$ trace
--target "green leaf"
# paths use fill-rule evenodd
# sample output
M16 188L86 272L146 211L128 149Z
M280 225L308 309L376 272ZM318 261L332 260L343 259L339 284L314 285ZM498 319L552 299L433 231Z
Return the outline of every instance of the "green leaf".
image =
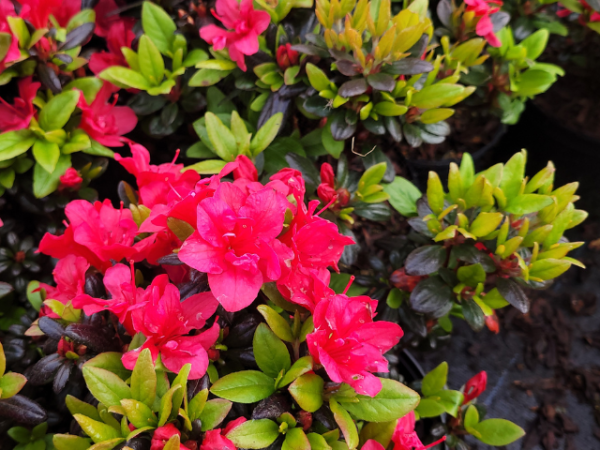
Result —
M1 186L6 189L11 189L14 184L15 177L16 175L15 170L11 167L12 168L5 169L0 171L0 186Z
M147 35L142 35L139 41L138 54L139 58L140 70L143 76L154 86L158 86L162 81L164 77L164 70L165 70L163 58L158 49Z
M114 152L91 138L91 146L87 148L82 150L82 152L88 154L96 156L101 156L110 158L114 158Z
M256 330L253 339L253 351L257 365L264 373L275 379L282 370L287 371L291 365L291 359L286 345L268 328L266 324L260 323Z
M27 379L21 374L12 372L8 372L0 378L0 382L1 398L4 399L9 398L17 394L23 387L27 383Z
M310 446L310 450L331 450L330 446L327 442L324 437L316 433L312 432L307 434L307 436Z
M60 156L60 150L58 144L50 142L44 139L37 139L33 146L33 155L38 164L40 165L49 173L53 172Z
M168 421L170 416L173 409L173 397L175 393L181 389L181 384L174 384L162 397L160 401L158 427L163 426Z
M484 283L486 279L486 273L483 267L480 263L460 267L457 272L457 276L460 281L471 287L476 287L480 283Z
M65 402L67 407L72 415L81 414L98 421L101 421L97 408L70 395L67 395Z
M477 237L482 237L486 236L495 230L499 226L505 216L501 213L492 213L480 212L476 218L470 226L469 231L471 233Z
M205 68L201 69L194 74L188 82L189 86L196 87L205 87L212 86L220 81L232 72L215 69L211 69Z
M569 269L571 265L569 261L558 259L549 258L545 259L539 260L529 266L529 277L538 278L542 280L551 280L561 275Z
M321 137L321 141L323 146L328 153L338 160L345 147L344 141L336 141L333 137L331 130L331 120L322 130Z
M92 103L102 86L103 82L98 78L94 76L78 78L68 83L62 90L69 91L75 89L82 91L85 99L88 104Z
M16 157L24 153L33 145L36 140L35 135L30 131L26 129L16 131L12 131L0 134L0 161L5 161Z
M102 71L98 76L102 79L108 81L118 87L125 88L133 88L143 90L149 90L152 86L142 74L131 69L120 66L112 66ZM144 5L151 4L148 2L144 2Z
M216 396L240 403L253 403L268 397L275 391L274 379L261 372L252 370L249 370L232 373L221 378L212 386L211 391Z
M397 425L397 420L377 423L373 422L366 423L360 431L360 443L362 447L366 441L372 439L380 443L385 449L391 441L394 431Z
M518 195L525 173L525 168L526 156L525 152L521 152L514 155L504 166L500 187L508 200L510 200Z
M131 390L132 398L141 402L149 407L152 407L156 396L157 379L151 354L149 349L144 349L140 354L133 370L131 378Z
M393 208L397 210L402 215L406 217L411 217L417 215L417 210L416 201L423 195L420 191L413 183L402 177L396 176L393 182L389 184L383 185L383 191L390 196L389 201Z
M205 407L208 396L208 389L204 389L199 392L189 401L188 408L188 412L190 420L194 420L200 417Z
M530 60L536 60L543 52L546 47L548 41L549 35L549 31L544 29L539 29L520 42L520 45L526 48L527 52L526 58Z
M127 415L129 422L133 424L136 428L140 428L148 426L156 426L157 420L150 407L139 401L131 399L121 400L121 405L124 409Z
M447 381L448 367L447 362L443 362L423 377L421 392L426 396L430 396L444 389Z
M517 215L524 215L533 213L539 211L553 203L553 200L551 196L536 194L523 194L512 198L504 209L506 212Z
M259 129L252 139L250 145L250 149L253 156L257 156L268 147L275 138L280 128L283 117L283 113L279 113L275 114Z
M91 359L85 363L85 367L95 367L107 370L119 376L123 380L128 379L131 375L131 371L124 368L121 358L122 358L122 353L118 352L104 352Z
M208 160L202 161L186 167L185 170L193 170L201 174L216 174L220 172L224 168L227 163L226 161L214 159L210 159Z
M457 417L459 407L463 404L464 396L460 391L452 390L444 390L437 393L435 396L439 398L439 402L444 408L447 413L454 417Z
M418 107L418 108L427 109L437 108L451 102L453 100L463 94L465 89L463 86L455 84L445 84L438 83L425 87L420 91L413 94L411 104Z
M476 406L474 405L470 405L467 410L464 419L464 426L467 431L474 426L479 422L479 414Z
M64 127L70 118L76 107L80 97L80 92L75 90L66 91L53 97L42 109L39 115L39 126L45 131L50 131L60 129Z
M261 449L267 447L273 443L279 434L278 424L268 419L260 419L247 421L232 429L226 436L230 440L239 448L254 449Z
M311 356L305 356L298 359L285 374L277 386L283 387L289 384L299 377L312 370L313 370L313 361Z
M283 340L287 342L294 342L294 337L290 326L286 320L272 308L266 305L261 305L257 307L258 312L264 317L267 323L276 336Z
M299 377L290 385L288 389L291 395L302 409L311 413L316 411L323 405L323 390L324 382L321 377L313 373L308 374L308 373Z
M234 160L238 154L237 144L235 138L232 133L215 114L208 112L205 115L206 127L209 138L218 156L224 160L229 162Z
M344 436L346 443L350 449L355 449L359 443L359 437L356 425L348 413L335 399L331 398L330 401L330 408L334 416L334 418ZM347 402L346 406L353 405Z
M113 373L103 369L85 365L82 371L88 388L95 398L107 406L116 406L122 404L119 402L123 399L131 398L131 389L123 380Z
M80 414L75 414L74 417L85 433L96 443L107 441L114 439L121 438L121 433L111 426L91 419Z
M519 439L525 435L525 431L520 427L510 421L503 419L487 419L473 426L472 429L476 430L481 436L474 436L486 444L494 446L505 446Z
M55 434L53 437L53 444L56 448L56 450L87 450L92 446L91 439L72 435Z
M295 427L289 430L286 434L286 436L281 448L283 450L312 450L310 442L302 428Z
M427 418L436 417L442 415L446 410L443 404L442 404L435 398L423 398L420 402L416 409L416 413L417 412L421 418Z
M433 171L430 171L428 176L427 191L427 199L430 207L434 214L440 214L444 209L444 191L442 186L441 181L437 173Z
M174 22L166 12L159 6L147 1L143 3L142 12L142 26L145 34L149 36L161 53L168 56L171 54L174 37L176 30L176 26Z
M202 425L201 430L204 432L216 428L225 418L231 409L233 404L230 401L222 399L213 399L206 402L206 403L199 418L201 419Z
M419 396L416 392L396 380L379 378L382 385L382 389L375 397L371 397L360 395L356 397L359 401L355 403L345 403L344 406L353 416L360 420L365 420L371 422L388 422L400 418L415 408L419 402Z
M6 358L2 344L0 342L0 376L3 376L5 372L6 368Z
M33 189L34 195L38 198L45 197L56 190L60 181L60 176L62 176L71 165L71 159L70 155L61 155L58 160L53 172L49 174L39 163L35 163L33 175Z
M174 392L172 399L172 407L171 414L169 419L172 420L177 418L179 410L185 398L187 403L187 387L188 377L191 370L191 364L187 363L180 369L178 374L173 381L173 385L179 384L181 387L181 389Z
M306 70L311 86L317 90L317 91L321 91L329 89L330 83L328 78L323 71L316 66L310 63L306 64Z

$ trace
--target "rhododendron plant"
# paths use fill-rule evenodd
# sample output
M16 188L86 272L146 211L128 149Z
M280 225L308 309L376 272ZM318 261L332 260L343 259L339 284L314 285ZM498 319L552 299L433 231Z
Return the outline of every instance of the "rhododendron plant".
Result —
M484 37L491 46L496 47L500 47L501 43L494 32L494 26L490 17L490 15L499 11L503 3L498 0L465 0L465 4L467 5L467 12L472 14L476 21L476 31L477 35Z
M217 50L227 49L232 60L236 62L239 68L246 72L245 55L252 55L258 52L259 48L258 36L267 29L270 21L269 13L262 11L258 11L254 9L252 0L243 0L239 3L235 0L216 0L216 10L212 13L227 28L227 31L215 25L209 25L200 29L200 36Z

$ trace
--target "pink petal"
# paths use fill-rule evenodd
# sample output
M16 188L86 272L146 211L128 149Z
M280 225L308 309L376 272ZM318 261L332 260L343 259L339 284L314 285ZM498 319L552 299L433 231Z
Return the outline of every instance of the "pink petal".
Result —
M263 283L263 277L259 270L253 273L230 264L226 270L220 274L209 274L208 277L210 287L216 298L226 311L231 312L238 311L250 305L255 299Z
M191 267L202 272L213 274L219 274L223 272L227 266L224 260L224 253L222 249L212 246L202 239L196 232L184 242L178 254L180 260Z
M201 329L209 318L214 314L219 304L212 293L209 291L196 294L186 299L181 303L188 326L195 329Z

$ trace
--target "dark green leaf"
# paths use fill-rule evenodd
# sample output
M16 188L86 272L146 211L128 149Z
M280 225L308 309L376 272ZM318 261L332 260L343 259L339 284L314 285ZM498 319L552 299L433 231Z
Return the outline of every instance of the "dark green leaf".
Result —
M447 255L447 251L443 246L437 245L427 245L419 248L415 250L407 257L405 265L406 272L411 275L423 276L432 274L438 271L445 263Z
M454 297L451 287L444 283L438 276L434 276L420 282L410 295L410 303L413 310L417 312L430 315L435 318L439 318L444 316L449 312L453 305Z

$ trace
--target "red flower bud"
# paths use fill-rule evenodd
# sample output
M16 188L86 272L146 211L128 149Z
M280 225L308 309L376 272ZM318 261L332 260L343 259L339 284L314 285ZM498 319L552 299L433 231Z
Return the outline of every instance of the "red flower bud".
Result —
M65 356L67 352L73 352L74 350L74 346L72 342L66 341L64 337L62 338L61 338L58 344L58 346L57 353L61 356Z
M290 67L298 64L299 60L299 55L297 51L291 49L291 45L289 43L280 46L277 50L276 56L277 62L280 68L285 71L286 69Z
M466 404L478 397L485 391L487 383L487 374L484 370L473 377L465 384L464 393L464 399L463 404Z
M311 427L313 420L312 414L309 412L302 410L298 412L297 417L298 422L300 423L304 431L306 431Z
M489 330L496 334L498 334L500 329L499 321L497 316L495 312L493 313L495 314L488 316L485 317L485 323Z
M78 171L73 168L69 168L60 178L60 183L59 190L72 189L76 191L84 180L79 176Z

